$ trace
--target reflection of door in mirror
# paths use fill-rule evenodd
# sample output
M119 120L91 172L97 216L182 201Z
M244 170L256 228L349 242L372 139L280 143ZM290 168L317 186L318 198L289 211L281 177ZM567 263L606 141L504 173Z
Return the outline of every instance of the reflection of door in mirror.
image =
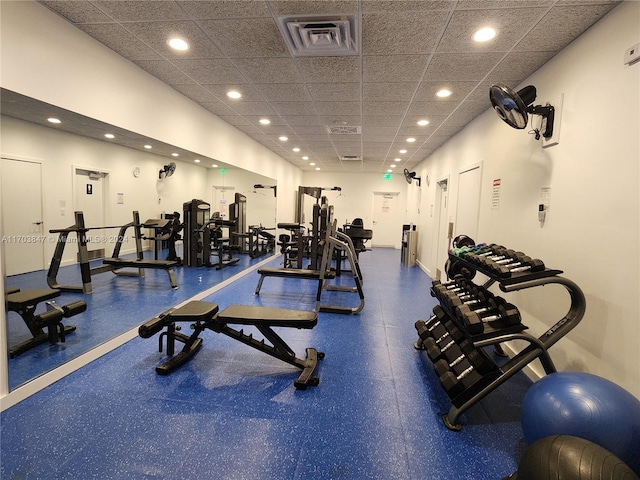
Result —
M2 158L2 217L4 232L4 237L2 243L4 248L5 270L6 275L14 275L44 269L44 247L45 237L43 229L41 163Z
M106 173L76 168L75 173L74 211L83 211L86 227L102 226L106 225L105 205L105 193L107 189L103 187L106 182ZM102 258L111 254L106 240L107 236L105 230L100 229L90 231L87 236L89 253L89 258Z

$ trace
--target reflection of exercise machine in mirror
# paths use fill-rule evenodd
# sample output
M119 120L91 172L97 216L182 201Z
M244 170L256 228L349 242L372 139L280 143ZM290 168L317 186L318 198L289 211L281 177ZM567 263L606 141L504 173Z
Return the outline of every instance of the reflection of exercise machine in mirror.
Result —
M75 224L67 228L50 230L50 233L58 233L59 236L47 276L47 284L53 289L69 292L78 292L89 294L93 292L91 278L95 275L109 271L117 275L145 277L144 269L161 269L167 272L172 288L178 288L176 277L173 267L177 265L177 261L145 259L143 255L142 240L146 238L142 233L142 228L153 228L163 221L154 219L147 221L150 223L140 223L138 211L133 211L133 221L122 226L94 227L85 227L84 214L78 210L75 214ZM90 258L87 246L89 239L86 233L92 230L101 230L115 228L119 229L118 235L110 238L116 243L111 257L103 259L103 265L96 267L90 267ZM64 250L70 233L75 233L77 237L78 254L82 285L59 285L57 278L58 272L62 261ZM136 258L120 258L121 243L128 238L126 232L130 227L134 229L134 236L136 251ZM128 270L122 269L134 269L138 272Z

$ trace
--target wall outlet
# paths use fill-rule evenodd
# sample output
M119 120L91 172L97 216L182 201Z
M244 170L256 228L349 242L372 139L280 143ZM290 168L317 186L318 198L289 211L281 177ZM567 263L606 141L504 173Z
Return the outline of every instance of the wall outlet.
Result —
M563 98L563 94L560 94L557 98L549 103L554 107L554 119L553 132L552 136L548 138L542 137L542 148L548 147L559 144L561 120L562 116Z
M640 43L637 43L625 51L624 60L624 65L632 65L640 60Z

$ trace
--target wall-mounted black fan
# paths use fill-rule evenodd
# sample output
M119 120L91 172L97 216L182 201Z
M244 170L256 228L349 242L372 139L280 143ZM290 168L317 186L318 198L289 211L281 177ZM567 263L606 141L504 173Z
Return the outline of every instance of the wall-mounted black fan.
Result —
M549 104L544 106L540 105L532 105L536 98L537 94L536 88L531 85L525 87L517 92L505 85L499 84L493 84L490 89L490 100L493 107L500 118L506 123L512 127L518 129L525 129L528 123L528 114L538 115L543 118L542 128L534 130L536 140L540 140L540 135L548 139L553 135L553 131L555 111L554 107Z
M164 166L159 172L159 178L161 181L164 177L165 178L169 177L175 172L176 166L175 162L170 162L170 163Z
M413 179L415 179L419 188L421 185L421 177L416 176L416 172L411 172L407 169L405 167L404 171L404 175L407 182L407 183L411 184Z

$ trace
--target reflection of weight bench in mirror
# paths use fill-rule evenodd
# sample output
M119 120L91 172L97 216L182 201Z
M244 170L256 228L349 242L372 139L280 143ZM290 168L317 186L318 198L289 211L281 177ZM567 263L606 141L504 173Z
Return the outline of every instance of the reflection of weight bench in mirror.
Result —
M158 374L167 374L184 363L194 355L202 345L202 339L198 336L207 328L217 333L221 333L296 367L303 371L294 383L295 387L299 389L318 385L319 379L314 375L318 359L324 358L324 353L318 352L313 348L306 348L306 360L297 358L294 351L273 331L271 327L288 327L310 329L317 325L317 315L313 312L257 306L230 305L220 313L217 304L200 301L192 301L180 307L170 309L155 317L139 327L139 335L143 338L149 338L166 327L166 331L162 332L159 338L159 351L162 351L163 341L166 337L166 352L171 358L155 368ZM241 330L232 329L229 325L241 325L254 327L264 336L264 340L255 340L251 334L246 334ZM190 336L180 333L177 322L190 322L193 332ZM182 351L175 355L175 341L185 344Z
M15 291L18 289L10 289L6 296L7 310L17 312L24 321L33 338L9 348L10 358L13 358L38 345L48 342L53 345L59 341L64 343L66 335L75 331L76 326L64 326L61 319L70 317L85 311L88 305L83 301L76 301L60 307L52 299L60 295L60 291L47 289L37 290ZM39 314L35 314L38 303L46 302L47 310Z
M85 227L84 218L82 211L76 211L75 216L75 224L65 229L50 230L50 233L58 233L59 237L56 246L47 276L47 283L52 288L64 291L88 293L92 293L91 276L110 271L116 275L145 277L144 268L161 269L167 272L172 288L178 288L176 277L172 267L176 265L177 261L165 260L156 260L144 259L142 248L142 237L141 229L146 225L140 223L138 211L133 211L133 222L122 226L110 227ZM102 266L90 268L89 255L87 247L88 242L86 233L91 230L105 229L108 228L120 228L111 258L104 258ZM77 234L78 260L81 272L82 286L59 285L57 277L69 233ZM134 237L136 245L136 259L119 258L121 246L126 237L126 232L129 227L133 227L135 232ZM121 271L126 268L133 268L138 270L137 272ZM153 220L150 226L155 224Z

